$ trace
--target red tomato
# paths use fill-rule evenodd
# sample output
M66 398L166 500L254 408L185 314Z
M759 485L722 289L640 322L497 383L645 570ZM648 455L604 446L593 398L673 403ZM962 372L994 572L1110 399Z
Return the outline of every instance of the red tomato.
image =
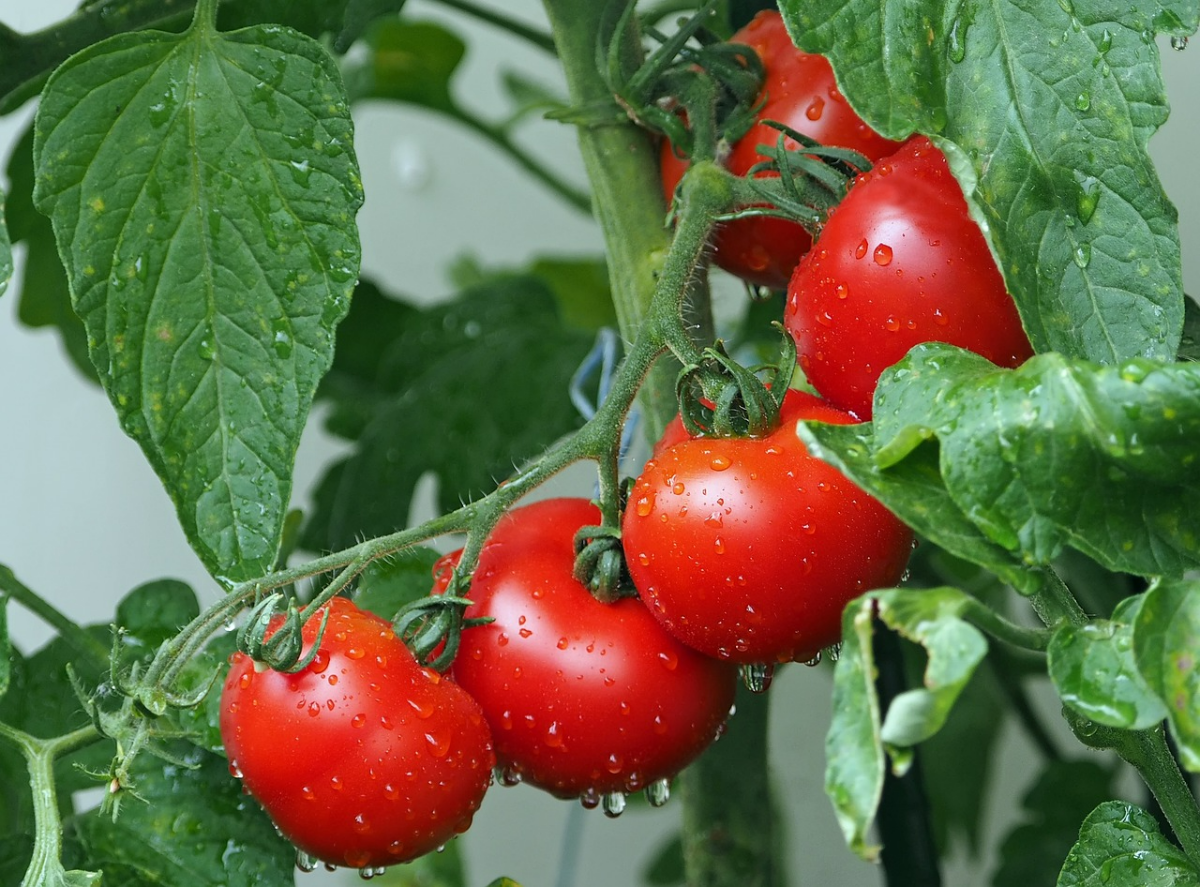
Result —
M363 869L404 862L433 850L467 828L490 783L494 759L489 731L479 707L464 690L432 670L421 667L388 622L339 597L327 604L330 616L319 651L310 665L295 674L258 670L245 654L235 653L221 699L220 728L232 772L243 777L245 789L259 801L285 836L303 851L325 862ZM316 614L302 629L307 651L315 639L321 618Z
M665 633L638 598L625 598L611 604L600 603L571 575L574 560L573 535L580 526L600 523L600 510L584 499L551 499L515 509L502 518L486 541L470 585L468 617L494 617L494 623L465 630L452 671L455 680L478 700L493 731L498 762L511 775L559 796L598 801L601 794L634 790L673 776L717 737L733 703L736 675L733 668L700 655ZM445 585L444 565L438 585Z
M765 77L762 89L765 100L758 120L775 120L825 145L855 149L873 161L894 151L899 143L883 138L862 121L838 90L830 63L822 56L805 53L794 46L777 11L762 11L728 41L752 46L764 64ZM784 289L798 260L811 246L810 234L798 223L771 217L753 217L722 224L715 238L714 260L718 266L751 283L776 289ZM766 159L757 152L760 145L775 146L780 132L759 122L734 144L725 162L731 172L744 176L754 164ZM664 194L670 199L687 166L666 140L660 153ZM794 141L788 140L789 147L797 147Z
M840 638L843 605L867 590L894 585L900 579L913 544L910 531L878 502L826 463L811 457L794 433L797 421L808 419L850 425L854 418L801 391L788 391L778 430L761 439L694 438L660 450L647 465L630 493L621 535L631 577L651 610L670 634L707 655L740 663L769 663L808 659Z
M1001 366L1016 367L1033 354L1018 314L981 232L969 215L965 199L942 154L926 137L912 140L858 179L842 203L832 212L816 244L797 267L788 289L785 325L797 343L798 360L811 385L831 402L863 419L870 418L874 389L879 375L920 342L941 341L969 349Z

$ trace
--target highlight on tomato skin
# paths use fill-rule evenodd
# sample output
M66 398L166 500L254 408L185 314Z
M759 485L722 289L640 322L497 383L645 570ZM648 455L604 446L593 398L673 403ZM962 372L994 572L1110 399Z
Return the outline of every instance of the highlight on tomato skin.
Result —
M761 121L777 121L825 145L855 149L872 161L892 153L901 144L879 135L860 118L838 89L832 68L824 56L807 53L794 46L777 10L764 10L730 38L729 42L752 46L764 64L765 76L760 98L765 100L754 126L731 147L724 165L736 175L745 175L753 165L765 159L759 152L759 145L776 146L780 132ZM758 216L721 223L713 242L713 259L718 266L753 285L784 289L798 260L810 247L813 239L801 224L776 217ZM689 163L677 155L669 141L664 140L660 159L664 193L669 202ZM798 147L793 140L787 139L789 147Z
M894 586L901 578L912 549L912 532L883 506L831 466L810 456L794 431L801 419L849 425L857 420L808 393L792 390L785 397L779 429L760 439L689 438L657 450L631 489L622 524L622 541L631 577L646 603L664 628L684 643L709 656L743 665L808 660L840 639L842 610L847 602L870 589Z
M468 828L491 781L495 761L489 729L478 704L450 679L419 665L388 622L341 597L326 604L330 615L318 653L309 665L295 674L258 669L248 656L235 652L221 697L220 728L231 771L305 857L365 870L406 862L437 848ZM314 642L320 621L319 611L302 628L306 653Z
M1003 367L1016 367L1034 354L1018 313L980 229L970 217L967 204L942 152L925 137L916 137L857 179L844 199L830 215L813 249L798 263L789 285L783 323L796 342L798 363L809 383L830 402L864 420L871 418L874 389L880 374L918 344L935 340L968 349Z
M494 623L466 629L451 672L454 680L478 700L493 731L498 764L505 781L524 781L562 798L579 797L590 807L606 796L662 785L697 756L720 734L733 702L738 673L729 665L701 655L668 635L636 596L601 604L573 575L573 536L580 527L600 523L600 510L586 499L560 497L515 508L499 521L485 543L471 581L468 617L493 617ZM433 591L443 590L447 579L444 561Z

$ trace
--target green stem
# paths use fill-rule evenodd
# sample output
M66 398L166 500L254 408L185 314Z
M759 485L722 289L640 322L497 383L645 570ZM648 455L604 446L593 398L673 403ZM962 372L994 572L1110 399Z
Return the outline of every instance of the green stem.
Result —
M21 884L26 885L58 884L64 879L60 857L62 846L62 827L59 813L54 765L56 759L102 738L94 727L90 725L67 734L49 739L40 739L0 722L0 736L16 745L26 759L33 804L35 835L33 854Z
M735 714L730 720L726 734L678 777L683 803L683 846L686 880L689 887L777 887L786 881L781 853L782 841L768 768L767 730L770 694L752 694L740 687Z
M1031 597L1031 603L1036 613L1046 626L1052 629L1062 622L1080 625L1089 621L1087 616L1070 590L1056 572L1047 567L1043 572L1043 586Z
M437 0L444 5L450 7L510 33L511 34L526 41L537 48L553 55L556 51L553 37L545 32L529 26L518 20L495 10L464 0Z
M590 213L592 208L591 198L586 191L578 188L554 174L546 167L545 163L532 156L511 139L503 128L487 123L471 114L456 108L452 115L454 119L480 135L504 152L520 167L538 181L547 187L575 209L584 213Z
M990 607L973 598L968 601L962 615L964 619L992 636L1012 646L1031 651L1043 652L1047 649L1052 633L1049 629L1028 628L1009 621Z
M0 591L9 596L56 630L72 647L78 654L84 657L101 669L106 669L109 658L109 648L31 589L19 581L8 567L0 564Z
M1196 867L1200 869L1200 814L1195 797L1167 744L1163 729L1159 727L1151 730L1134 732L1113 730L1112 747L1121 757L1136 768L1158 802L1180 845Z
M191 27L211 33L216 31L217 16L221 0L197 0Z

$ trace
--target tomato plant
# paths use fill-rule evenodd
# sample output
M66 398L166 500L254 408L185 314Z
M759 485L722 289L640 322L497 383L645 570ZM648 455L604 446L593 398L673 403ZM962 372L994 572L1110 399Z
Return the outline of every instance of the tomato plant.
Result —
M623 525L623 541L632 578L663 627L685 643L715 658L745 663L770 663L809 659L839 640L843 605L868 590L896 584L912 550L911 532L882 505L825 462L812 458L794 435L795 423L808 420L846 424L854 419L805 392L789 391L782 407L780 429L760 439L698 438L682 441L656 453L631 489Z
M493 530L483 548L473 576L468 617L494 619L489 624L468 629L453 668L453 679L480 702L494 734L498 761L509 779L522 780L563 797L580 797L594 806L603 795L644 789L673 777L717 737L732 706L736 675L730 667L698 655L662 630L639 599L625 598L611 604L599 603L573 575L575 531L599 521L599 510L584 499L551 499L514 509Z
M854 149L873 161L892 152L900 143L882 137L861 120L838 89L831 66L823 56L803 52L794 46L777 11L764 10L731 37L729 42L750 45L762 60L765 72L757 121L731 145L721 161L736 175L746 175L751 167L763 160L759 146L775 146L781 133L763 121L776 121L825 145ZM794 221L770 216L752 216L721 224L713 240L713 260L721 268L753 284L778 289L785 288L800 257L808 251L812 241L806 227ZM664 141L661 154L662 184L669 201L689 163L678 155L669 141ZM796 143L789 138L785 142L794 148Z
M409 861L441 846L468 827L491 781L494 759L490 733L478 704L460 687L431 669L420 666L386 621L342 598L336 598L306 621L302 639L311 649L323 624L323 633L312 661L294 675L263 668L241 652L235 653L222 693L220 727L231 770L262 805L287 838L314 859L365 870Z
M799 364L810 383L831 402L865 419L871 417L871 401L878 376L917 344L929 341L947 342L973 351L1004 367L1016 367L1033 353L1012 298L942 153L926 138L916 138L858 178L844 201L830 215L815 246L799 263L788 285L785 325L797 342Z
M748 2L140 0L50 0L0 11L0 293L11 307L0 327L0 499L0 883L41 887L288 887L317 861L373 877L401 858L391 882L758 885L822 881L853 887L1196 884L1200 879L1200 679L1192 666L1200 619L1200 472L1194 174L1196 49L1180 53L1200 22L1199 2L778 0L778 16ZM734 292L711 270L714 251L794 293ZM634 787L657 802L614 823L553 797L577 797L614 815ZM822 229L815 247L778 244L776 223ZM767 667L841 639L821 668ZM485 796L490 756L524 786ZM320 641L305 615L333 613Z

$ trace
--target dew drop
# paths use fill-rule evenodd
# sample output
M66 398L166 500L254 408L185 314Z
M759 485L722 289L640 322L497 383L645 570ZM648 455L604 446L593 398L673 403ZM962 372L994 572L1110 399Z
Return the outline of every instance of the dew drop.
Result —
M608 772L615 775L621 772L624 764L622 757L614 752L615 753L610 754L606 762L606 767Z
M891 263L893 256L893 250L888 244L878 244L873 252L873 258L876 264L882 266L886 266Z
M863 238L858 245L855 251L855 258L862 259L866 254L868 250L868 242Z
M1073 254L1073 258L1075 265L1081 269L1086 268L1090 263L1092 251L1091 244L1086 242L1078 245Z
M895 316L889 316L885 322L886 329L890 332L897 332L900 328L900 324Z
M732 463L728 457L720 455L717 455L712 458L710 462L710 467L715 471L723 471L729 468Z
M683 483L676 481L672 486L672 493L676 495L682 495L685 491L685 487Z
M645 789L645 796L648 802L654 807L662 807L668 802L670 795L670 783L668 779L662 779L651 782Z
M822 662L822 654L819 649L812 657L802 663L809 667L816 667Z
M305 873L311 873L316 869L318 861L317 858L306 852L298 849L296 853L295 865L298 870Z
M1174 35L1170 37L1170 45L1173 50L1178 51L1182 51L1186 49L1189 43L1189 37L1186 35Z
M807 107L805 111L806 117L812 121L816 121L820 119L823 113L825 102L823 98L816 96L813 100Z
M767 663L751 663L740 666L740 675L745 686L751 693L763 693L770 687L774 672L774 665Z
M642 496L637 500L636 507L636 515L643 517L648 516L651 512L653 508L653 501L647 496Z
M621 815L625 810L627 799L625 793L620 791L604 793L601 800L601 804L604 814L610 818L615 818Z
M450 747L450 737L433 732L426 732L425 737L426 743L429 750L434 757L443 758L448 754Z
M600 805L600 793L593 787L589 787L579 797L580 804L586 809L594 809Z
M844 300L848 298L849 292L848 286L844 283L840 283L836 285L835 290L836 297L840 300Z
M346 650L346 655L349 659L356 660L361 660L365 655L365 651L360 648L352 647Z
M952 23L950 32L948 36L948 54L951 61L957 64L964 60L966 52L966 46L965 41L967 28L967 24L961 16L956 16Z

